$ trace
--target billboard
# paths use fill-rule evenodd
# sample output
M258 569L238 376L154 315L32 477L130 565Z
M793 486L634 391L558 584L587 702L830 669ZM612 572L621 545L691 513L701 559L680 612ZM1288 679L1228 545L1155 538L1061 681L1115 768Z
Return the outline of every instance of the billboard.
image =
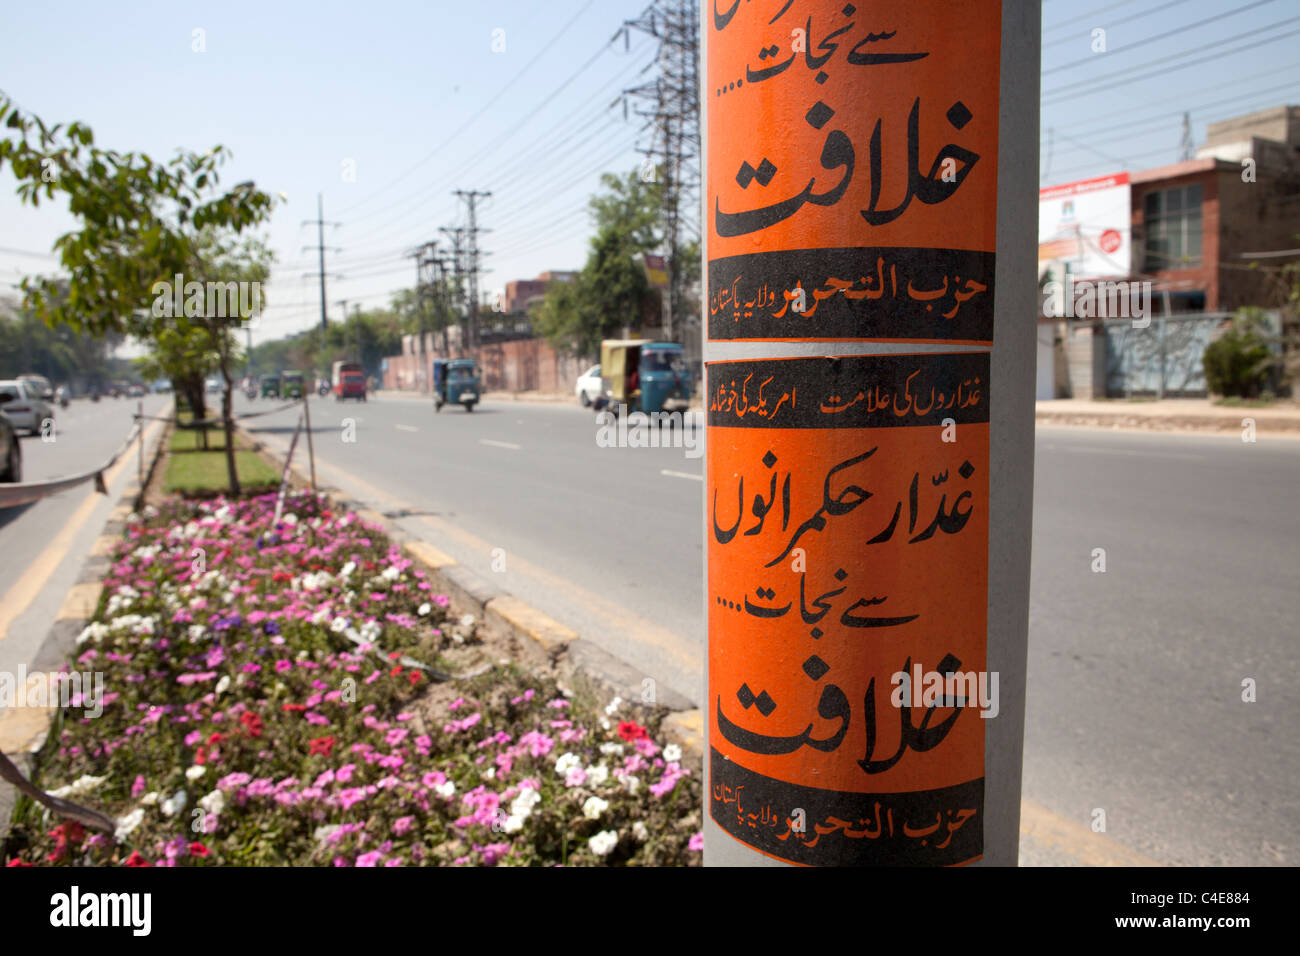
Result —
M1066 273L1078 278L1128 277L1132 268L1130 227L1131 217L1129 174L1121 173L1040 189L1038 244L1039 274L1043 274L1054 263L1064 263Z

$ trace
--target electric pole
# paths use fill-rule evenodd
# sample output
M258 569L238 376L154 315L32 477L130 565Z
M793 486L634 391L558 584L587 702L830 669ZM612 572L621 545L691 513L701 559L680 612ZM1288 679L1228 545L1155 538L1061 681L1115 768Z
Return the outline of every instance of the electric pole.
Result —
M316 248L318 252L319 269L318 273L304 273L304 276L319 275L320 289L321 327L323 331L327 329L325 252L327 248L324 243L323 232L324 227L327 223L323 218L323 196L318 193L318 218L314 220L305 220L302 225L315 224L318 228L318 242ZM337 227L340 223L331 221L329 224ZM311 249L311 246L304 246L303 250ZM338 251L335 247L330 251Z
M976 0L958 21L945 0L869 4L861 17L841 0L807 0L789 15L704 2L704 232L705 475L702 483L705 572L704 863L717 866L1015 866L1018 860L1024 721L1034 457L1035 338L1023 320L1036 311L1040 5L1012 0ZM826 43L790 54L791 30L844 20L838 54Z
M489 197L493 194L489 191L466 190L455 190L454 194L466 201L468 209L468 226L466 230L468 242L469 318L468 324L470 341L466 344L469 349L477 345L479 296L478 278L481 270L479 263L480 250L478 244L478 233L490 231L478 228L476 217L476 199Z
M664 313L664 334L670 340L681 338L690 357L698 358L698 343L685 341L688 327L693 334L699 323L686 313L688 275L693 264L682 261L682 248L700 236L699 217L700 159L701 151L699 97L699 3L694 0L655 0L640 17L625 23L625 29L636 29L660 41L656 59L658 74L654 81L623 92L626 113L626 97L639 102L636 114L645 119L639 151L645 156L640 178L660 183L661 218L668 285Z
M469 311L464 301L465 255L465 227L440 227L440 231L447 235L452 245L451 259L453 274L453 286L449 294L461 321L461 356L467 355L469 334L468 325L468 317Z

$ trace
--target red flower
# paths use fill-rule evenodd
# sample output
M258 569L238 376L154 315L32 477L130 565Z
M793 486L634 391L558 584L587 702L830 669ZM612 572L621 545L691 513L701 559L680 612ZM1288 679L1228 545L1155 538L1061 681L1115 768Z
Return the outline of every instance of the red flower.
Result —
M400 651L393 651L388 654L388 660L398 660L402 656Z
M153 865L148 860L141 856L138 851L133 851L124 864L129 867L149 867Z
M416 670L412 670L409 675L409 680L412 685L417 684L420 680L422 675Z
M206 846L199 842L191 842L189 849L190 855L201 857L207 857L211 854Z
M627 741L630 742L640 739L648 739L649 735L646 729L633 722L625 721L620 721L618 729L618 735Z
M10 868L15 867L34 867L34 864L26 862L15 857L7 862L6 867Z
M210 746L214 745L226 739L226 735L219 732L214 732L208 739L207 744Z
M256 738L262 736L263 725L262 718L258 715L254 713L246 711L240 715L240 722L249 736Z
M74 844L81 842L85 836L85 827L77 821L68 821L57 825L48 834L61 843L66 842Z
M295 712L300 713L306 711L306 706L302 704L285 703L287 704L282 705L282 711L287 712Z
M390 676L394 677L399 676L402 672L403 669L400 665L393 668L390 672Z
M310 747L309 756L319 754L330 757L332 748L335 743L335 738L331 736L326 737L317 738L310 741Z
M272 582L280 582L291 581L293 576L286 572L277 570L272 576Z
M206 748L204 745L200 745L196 749L194 761L196 765L205 765L207 760Z

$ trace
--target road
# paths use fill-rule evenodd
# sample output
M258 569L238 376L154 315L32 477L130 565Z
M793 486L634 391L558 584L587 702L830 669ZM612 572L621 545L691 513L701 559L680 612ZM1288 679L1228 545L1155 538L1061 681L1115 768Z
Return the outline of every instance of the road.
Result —
M1287 731L1300 717L1295 605L1300 592L1300 516L1293 504L1300 481L1300 440L1133 433L1039 427L1037 447L1024 788L1026 819L1045 827L1021 846L1024 863L1155 862L1174 864L1295 864L1300 858L1299 740ZM393 399L362 404L312 401L315 448L322 479L396 518L399 524L698 703L704 642L701 576L702 448L600 448L594 416L574 405L498 402L436 414L423 400ZM0 591L12 620L0 642L0 667L10 668L47 626L109 506L81 490L0 516ZM60 416L57 442L23 439L28 478L53 477L104 459L130 427L130 405L110 401L76 404ZM286 446L296 415L285 412L248 421L267 444ZM38 589L17 589L25 571L38 562L51 568ZM1091 837L1098 810L1105 812L1105 838ZM1256 701L1242 701L1243 681L1255 681ZM272 406L240 400L241 411ZM48 553L62 532L63 549Z
M1118 862L1103 851L1078 854L1103 809L1107 838L1139 859L1175 864L1276 864L1300 861L1300 804L1293 783L1300 768L1300 742L1284 730L1298 718L1295 601L1300 592L1300 516L1292 503L1300 481L1300 441L1263 438L1251 445L1234 438L1040 428L1037 447L1024 796L1056 826L1057 841L1028 841L1021 859L1027 863ZM699 664L704 646L701 573L702 448L599 448L594 417L575 406L504 402L436 414L421 400L393 399L360 405L313 402L316 452L326 479L401 519L405 526L498 583L699 703ZM286 443L291 415L260 420L270 439ZM1257 681L1257 702L1242 702L1242 680ZM1095 548L1105 548L1106 572L1093 572ZM355 441L344 441L344 418L355 419ZM494 548L505 567L493 572Z
M13 672L31 662L70 587L75 582L90 546L99 534L121 488L135 472L136 461L134 449L114 472L108 496L98 494L90 482L27 505L0 511L0 671ZM21 438L24 461L24 480L30 482L76 474L102 464L120 447L132 427L137 400L105 399L95 404L87 400L73 401L67 409L56 408L53 440L44 442L40 436ZM167 407L171 399L152 395L145 399L145 414L157 414Z

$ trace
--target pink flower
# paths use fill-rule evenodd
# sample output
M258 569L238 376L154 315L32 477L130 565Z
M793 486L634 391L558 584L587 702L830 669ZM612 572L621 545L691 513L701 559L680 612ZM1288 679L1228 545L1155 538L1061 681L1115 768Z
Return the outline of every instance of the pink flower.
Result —
M397 836L403 836L411 830L416 818L412 816L406 816L400 818L395 821L392 827L393 834Z
M356 860L355 867L378 867L383 859L383 854L378 851L373 851L360 855Z
M146 782L143 775L137 775L131 789L131 794L132 798L137 798L146 790Z
M693 852L699 852L703 850L704 844L704 840L702 832L698 832L691 836L688 845L688 849Z

